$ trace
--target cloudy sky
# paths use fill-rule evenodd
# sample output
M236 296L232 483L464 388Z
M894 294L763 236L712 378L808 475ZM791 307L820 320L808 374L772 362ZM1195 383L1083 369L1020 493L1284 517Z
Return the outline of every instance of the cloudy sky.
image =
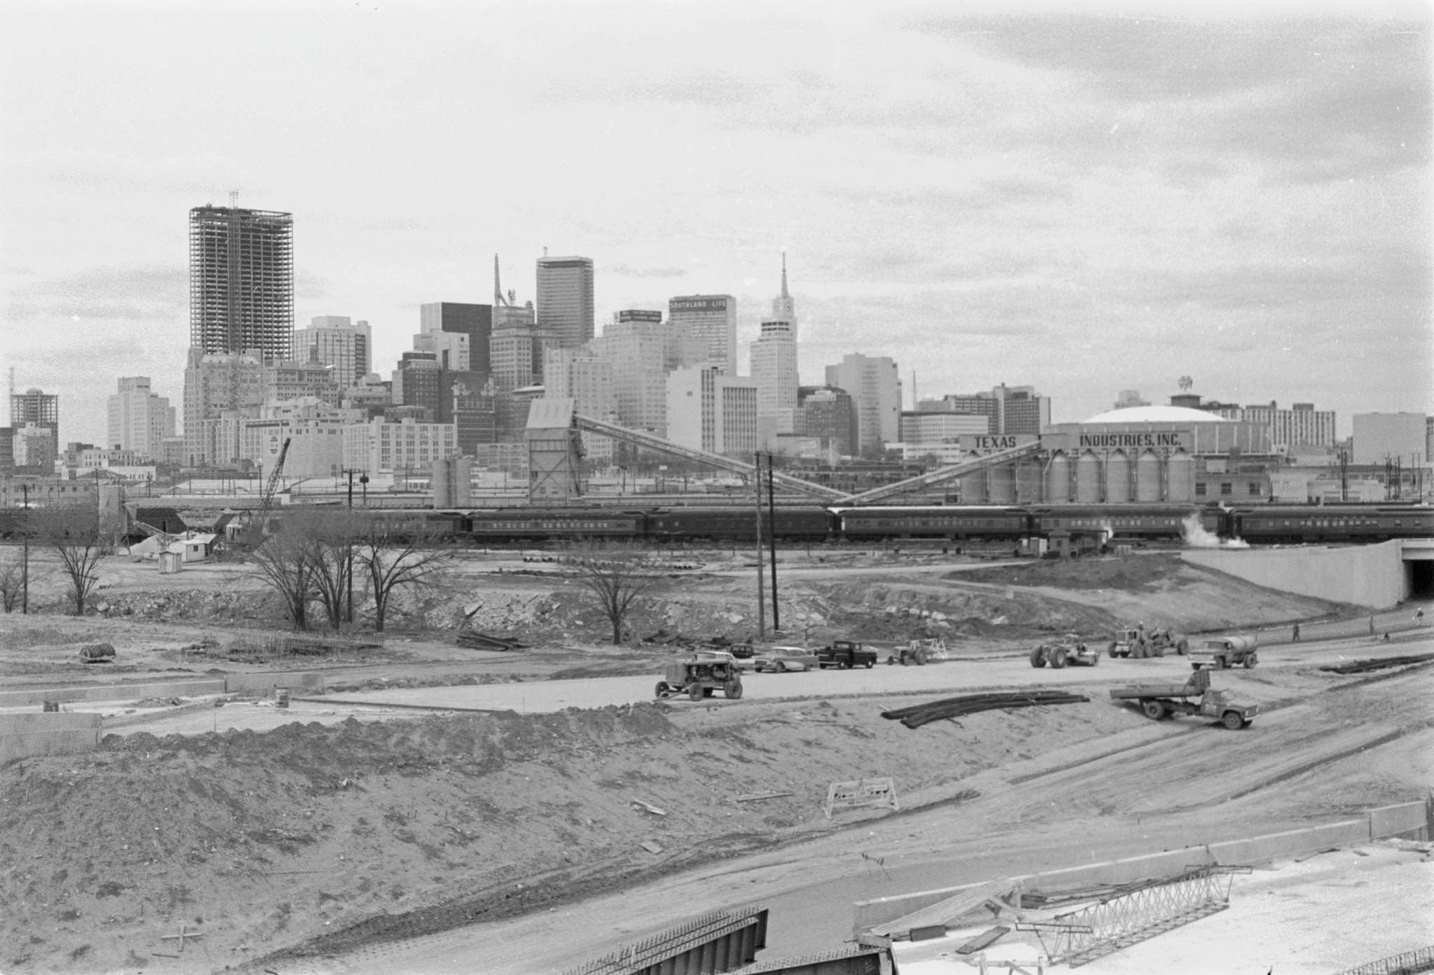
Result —
M1342 434L1356 411L1434 411L1430 254L1431 18L1427 3L1046 6L900 2L404 2L186 3L7 0L0 14L0 369L14 368L17 386L61 393L62 440L104 441L104 401L120 375L146 375L178 406L187 340L187 210L227 202L294 213L298 324L325 313L369 319L384 374L418 329L418 304L435 300L489 300L493 253L501 254L505 286L530 299L541 249L594 258L599 326L619 307L663 307L672 294L732 292L741 302L739 345L750 341L777 288L784 248L799 315L801 379L814 384L847 351L892 356L922 396L1028 384L1052 399L1054 420L1078 420L1108 407L1123 388L1164 403L1185 374L1204 397L1244 403L1309 401L1338 413Z

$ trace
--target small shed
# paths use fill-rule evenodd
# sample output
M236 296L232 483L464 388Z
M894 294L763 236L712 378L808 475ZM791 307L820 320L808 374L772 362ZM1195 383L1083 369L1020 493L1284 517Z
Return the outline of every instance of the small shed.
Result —
M182 552L166 550L159 553L159 570L161 574L171 574L179 572L182 568L183 560Z
M169 547L168 551L172 551L176 548L180 549L182 561L186 563L207 560L210 556L217 535L205 533L188 533L185 537L178 539Z

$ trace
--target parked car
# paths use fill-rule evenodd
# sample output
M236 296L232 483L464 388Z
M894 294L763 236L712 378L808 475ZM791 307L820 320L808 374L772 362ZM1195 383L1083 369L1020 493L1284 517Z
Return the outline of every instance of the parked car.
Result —
M851 669L858 667L872 668L877 659L876 651L866 648L859 642L843 640L835 640L827 646L815 651L820 667L833 667L841 669Z
M788 646L755 647L752 659L754 670L759 673L766 672L777 673L803 671L819 669L820 665L817 655L812 651L802 647Z

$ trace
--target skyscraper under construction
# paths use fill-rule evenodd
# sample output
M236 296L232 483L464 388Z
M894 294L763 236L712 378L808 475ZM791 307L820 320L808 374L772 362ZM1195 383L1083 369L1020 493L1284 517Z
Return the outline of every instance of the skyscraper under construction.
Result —
M267 359L290 358L293 327L292 217L291 213L205 205L189 211L191 347L205 354L255 352Z

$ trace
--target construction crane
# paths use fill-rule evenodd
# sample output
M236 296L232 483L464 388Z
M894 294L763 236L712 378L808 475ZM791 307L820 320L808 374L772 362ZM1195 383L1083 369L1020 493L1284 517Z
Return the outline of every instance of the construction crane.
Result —
M258 506L250 511L249 516L245 519L242 532L238 537L240 544L250 549L257 548L268 534L268 516L276 493L290 443L290 438L285 438L271 470L266 478L260 494Z
M291 442L291 438L285 437L277 457L261 492L256 524L261 537L267 533L267 517L281 477L287 453Z

